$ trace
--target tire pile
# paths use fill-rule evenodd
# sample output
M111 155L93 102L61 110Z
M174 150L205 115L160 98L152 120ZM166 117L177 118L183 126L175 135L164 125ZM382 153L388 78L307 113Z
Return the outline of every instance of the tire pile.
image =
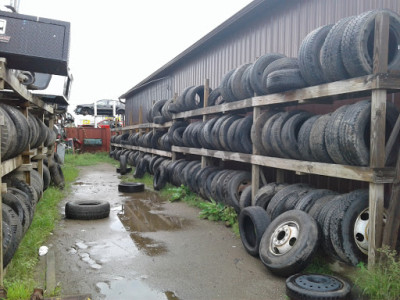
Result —
M130 134L128 133L121 135L116 135L111 137L111 143L126 145L138 146L142 147L162 150L169 151L171 150L171 145L169 135L165 129L159 129L154 132L151 131L142 135L138 133L134 133Z
M52 184L60 188L64 188L64 177L58 163L54 162L50 167L43 163L43 179L40 175L37 170L31 170L30 174L31 184L29 185L25 180L25 173L16 171L3 176L2 181L7 184L7 192L2 194L2 213L3 219L2 223L3 245L3 264L5 268L11 260L17 249L20 242L27 231L33 219L37 203L41 198L45 190Z
M321 247L327 255L354 266L367 259L368 247L369 205L368 190L358 190L345 194L341 194L325 189L316 189L304 184L284 184L270 183L259 189L255 197L255 205L251 207L251 189L243 191L240 201L241 211L239 215L239 226L242 242L248 253L254 256L259 256L264 265L272 272L278 275L287 276L300 272L308 265L316 251Z

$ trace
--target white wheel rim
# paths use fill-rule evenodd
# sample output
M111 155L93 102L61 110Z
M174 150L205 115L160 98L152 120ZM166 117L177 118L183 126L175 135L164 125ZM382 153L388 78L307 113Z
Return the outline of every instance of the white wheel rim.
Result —
M270 243L270 252L275 255L279 256L288 253L292 249L296 242L298 238L299 234L299 225L295 222L289 221L279 225L275 230L271 238Z

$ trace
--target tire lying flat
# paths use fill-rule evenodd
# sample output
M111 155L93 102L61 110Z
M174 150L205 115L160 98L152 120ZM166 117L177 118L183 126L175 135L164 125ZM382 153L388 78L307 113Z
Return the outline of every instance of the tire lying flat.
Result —
M81 220L91 220L107 218L110 212L110 203L106 201L90 200L79 200L72 202L67 202L65 206L65 212L66 218L70 219Z

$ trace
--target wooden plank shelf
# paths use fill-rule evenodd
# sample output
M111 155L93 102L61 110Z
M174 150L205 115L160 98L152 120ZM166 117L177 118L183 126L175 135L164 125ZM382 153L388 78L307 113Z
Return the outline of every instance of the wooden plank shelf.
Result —
M6 59L0 58L0 85L2 90L8 87L14 91L20 97L49 113L53 114L54 112L52 105L47 104L38 97L31 94L24 85L22 85L18 79L13 72L13 71L7 68L5 60Z
M375 183L392 183L394 176L394 168L373 169L366 167L362 167L314 162L263 156L242 153L238 153L215 150L172 146L172 151L177 152L202 156L214 157L226 160L248 163L256 165L304 173L340 178L350 179L360 181Z
M6 174L10 173L21 166L23 164L22 157L23 156L19 155L17 157L4 161L1 164L1 177L6 175Z
M147 123L132 125L124 127L118 128L114 128L110 130L113 132L125 131L130 130L143 129L154 128L156 129L161 128L168 128L172 126L172 122L167 122L163 124L149 123Z
M112 143L111 146L121 148L133 150L140 151L157 155L171 158L172 157L172 153L171 152L157 149L148 148L136 146L128 145L116 144Z
M326 102L330 101L329 97L348 94L361 93L369 95L372 90L381 89L396 90L400 90L400 76L396 76L385 73L383 74L371 75L334 82L324 84L290 91L282 93L259 96L234 102L222 104L179 113L173 115L174 119L195 117L210 114L216 114L239 110L250 109L254 107L261 107L274 105L312 103L316 101Z

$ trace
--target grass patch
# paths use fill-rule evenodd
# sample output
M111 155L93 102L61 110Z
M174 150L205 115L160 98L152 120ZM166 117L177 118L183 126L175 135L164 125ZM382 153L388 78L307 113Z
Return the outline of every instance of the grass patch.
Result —
M354 280L356 285L360 288L363 294L368 296L372 300L378 299L393 300L399 299L400 291L400 261L397 252L386 247L382 249L377 249L381 256L381 262L371 269L367 269L363 263L359 263Z
M128 174L120 176L121 181L124 182L138 182L143 183L147 186L152 188L153 186L153 176L148 173L147 173L141 178L135 178L131 175L134 173L129 173L131 174Z
M4 287L7 289L8 299L29 299L35 287L39 287L39 283L34 280L35 269L39 260L38 253L39 247L46 243L47 240L60 218L58 207L58 203L70 192L70 183L74 181L79 174L78 166L88 166L103 162L115 164L115 160L111 159L107 153L98 153L94 154L87 153L78 155L66 154L65 159L65 163L62 167L66 185L64 191L54 187L49 187L43 194L42 199L38 202L32 223L29 229L23 238L12 260L8 266L6 275L4 279ZM56 296L61 292L59 287L54 291L47 291L47 296Z

